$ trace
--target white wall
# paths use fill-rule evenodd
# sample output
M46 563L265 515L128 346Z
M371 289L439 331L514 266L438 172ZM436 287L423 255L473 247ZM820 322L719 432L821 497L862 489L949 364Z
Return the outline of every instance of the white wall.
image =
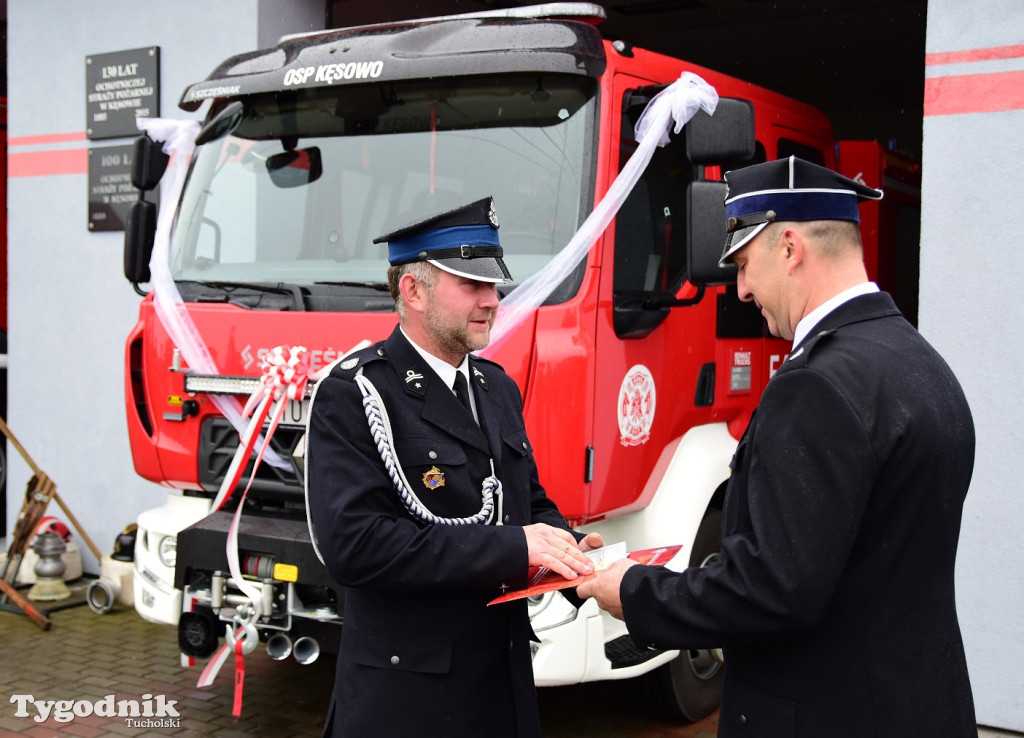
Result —
M38 466L55 481L59 494L102 553L111 551L115 536L143 510L163 503L165 490L135 475L127 437L123 388L125 339L136 318L139 298L122 275L122 232L88 232L88 179L84 172L11 177L8 190L9 308L8 424ZM130 144L133 138L85 141L86 111L85 58L90 55L154 46L160 46L160 113L167 118L195 117L176 107L185 85L203 79L224 58L271 43L283 34L323 28L324 0L79 0L8 0L8 129L11 156ZM12 530L32 471L8 445L8 536ZM98 574L98 565L79 538L86 570ZM32 142L30 137L58 135L71 140ZM55 502L46 512L67 520Z
M1019 226L1024 213L1024 54L1024 4L1017 0L929 0L924 131L920 330L942 352L960 378L972 407L977 433L977 453L972 487L966 502L957 568L958 607L980 724L1024 732L1024 570L1022 468L1024 391L1020 362L1024 355L1024 260L1020 256ZM954 77L977 74L958 90ZM962 60L941 54L968 52Z

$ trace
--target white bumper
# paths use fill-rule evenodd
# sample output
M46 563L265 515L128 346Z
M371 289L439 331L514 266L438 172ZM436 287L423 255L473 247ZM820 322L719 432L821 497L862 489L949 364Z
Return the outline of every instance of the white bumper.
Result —
M169 493L165 505L142 512L137 519L138 529L135 550L135 574L133 578L134 608L144 620L160 624L177 625L181 613L182 591L174 588L174 565L170 553L176 546L176 537L178 532L206 516L210 512L211 501L207 498L185 496L178 493Z

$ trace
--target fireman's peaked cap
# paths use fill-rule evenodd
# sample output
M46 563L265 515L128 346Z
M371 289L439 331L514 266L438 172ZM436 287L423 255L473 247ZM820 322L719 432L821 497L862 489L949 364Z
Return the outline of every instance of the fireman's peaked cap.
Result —
M725 173L727 190L725 202L727 225L726 243L719 265L724 267L731 263L731 257L772 221L844 220L860 223L858 203L865 200L879 200L884 193L826 168L792 156L787 158L754 165Z
M388 258L391 266L421 261L427 261L448 272L474 280L495 283L509 283L512 278L502 259L503 253L498 236L498 221L492 197L487 197L466 205L431 216L374 239L374 243L388 242Z

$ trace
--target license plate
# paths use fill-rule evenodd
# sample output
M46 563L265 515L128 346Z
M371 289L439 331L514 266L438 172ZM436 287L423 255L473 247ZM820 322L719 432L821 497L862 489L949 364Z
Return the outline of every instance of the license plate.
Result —
M289 400L285 408L280 422L282 425L295 426L305 426L308 415L310 404L309 398L301 400Z

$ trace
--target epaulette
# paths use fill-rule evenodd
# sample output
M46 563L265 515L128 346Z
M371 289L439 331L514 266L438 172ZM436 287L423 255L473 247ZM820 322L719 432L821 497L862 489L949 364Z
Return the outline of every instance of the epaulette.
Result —
M352 381L360 369L370 363L384 359L384 342L382 341L348 355L337 361L329 373L332 377Z
M830 329L821 331L811 336L807 337L801 344L799 348L788 355L784 364L787 368L795 368L806 365L815 349L823 340L836 332L836 329Z

